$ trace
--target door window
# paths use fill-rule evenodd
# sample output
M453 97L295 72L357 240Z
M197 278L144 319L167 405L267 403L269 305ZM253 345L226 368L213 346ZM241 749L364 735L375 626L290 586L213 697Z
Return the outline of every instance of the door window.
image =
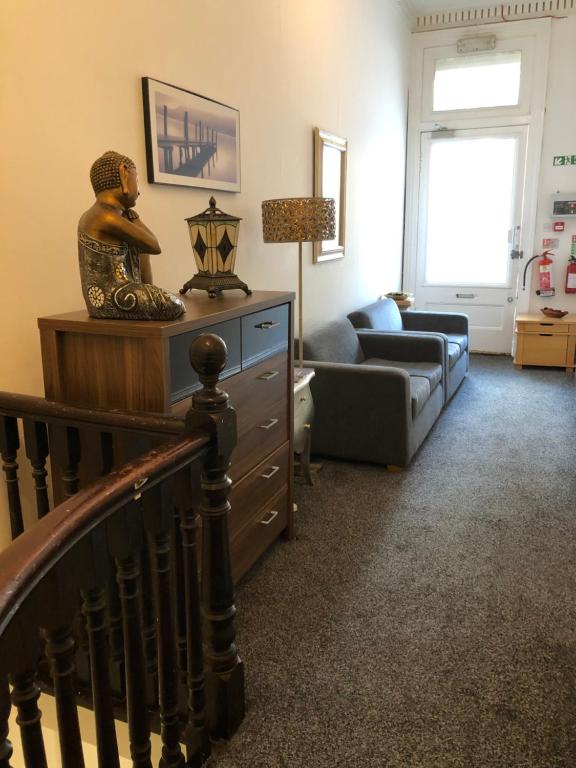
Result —
M514 224L518 136L493 136L433 139L430 148L427 203L424 282L429 285L508 285L510 267L508 234Z
M433 89L433 111L445 111L512 106L518 105L520 94L521 51L492 52L437 59L435 63Z

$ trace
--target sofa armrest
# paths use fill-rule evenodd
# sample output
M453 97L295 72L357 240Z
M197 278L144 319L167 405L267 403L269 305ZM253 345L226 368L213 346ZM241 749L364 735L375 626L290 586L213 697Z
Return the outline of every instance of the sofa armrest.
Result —
M412 415L410 377L404 370L377 366L310 361L303 364L315 370L315 375L310 382L315 414L312 430L312 451L320 454L381 463L392 463L403 466L408 463L410 456L410 437L412 425Z
M409 331L419 331L438 332L448 334L468 335L469 331L469 319L467 315L458 313L446 313L422 311L415 311L401 311L401 314L404 330Z
M372 330L358 331L358 337L364 354L369 358L382 358L386 360L395 360L405 362L431 362L444 365L445 357L445 339L439 334L428 333L424 334L400 332L384 332Z
M363 412L368 418L379 408L411 413L410 376L404 370L396 368L366 365L313 361L304 361L304 367L315 369L315 374L310 384L314 396L318 395L322 401L333 401L337 410L353 407L360 416Z

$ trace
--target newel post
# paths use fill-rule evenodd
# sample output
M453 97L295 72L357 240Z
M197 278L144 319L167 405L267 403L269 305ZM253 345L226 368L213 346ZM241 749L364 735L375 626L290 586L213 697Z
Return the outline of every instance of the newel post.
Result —
M231 483L227 474L231 454L236 442L236 413L228 404L228 395L217 388L218 378L226 363L226 344L215 334L204 334L193 341L190 351L190 360L202 383L202 389L193 395L191 408L187 414L186 425L189 430L200 427L210 431L212 439L204 461L201 480L202 494L200 509L202 520L202 571L201 586L205 636L207 718L210 735L213 740L230 738L244 718L245 709L243 664L236 649L234 619L235 615L234 594L229 545L228 522L230 507L228 499Z

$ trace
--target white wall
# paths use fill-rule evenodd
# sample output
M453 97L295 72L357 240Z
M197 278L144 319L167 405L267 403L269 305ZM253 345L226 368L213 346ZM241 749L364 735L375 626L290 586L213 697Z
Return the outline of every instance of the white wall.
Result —
M76 227L80 215L93 201L88 175L90 164L107 148L131 155L139 167L142 194L137 209L161 242L163 255L152 257L155 283L175 291L195 272L185 218L206 208L210 191L147 184L140 78L148 75L240 108L241 127L242 193L215 193L219 207L242 218L237 265L238 274L254 289L297 290L297 246L262 244L260 204L264 198L312 195L312 128L318 126L349 139L346 258L313 266L311 244L305 245L305 328L327 321L400 286L409 25L396 0L222 0L217 3L195 0L133 0L72 3L68 0L20 0L0 6L0 209L2 213L0 309L0 389L36 394L43 392L36 317L80 309L83 305L77 262Z
M535 293L537 282L535 262L528 268L527 290L531 290L530 311L538 311L541 307L550 306L576 313L576 294L567 295L564 291L566 267L571 244L571 236L576 234L576 219L565 219L565 233L552 233L544 228L552 222L550 215L550 197L557 192L576 194L576 166L553 166L553 157L559 155L576 154L576 110L574 104L574 74L576 70L576 15L571 15L564 19L552 21L546 109L538 201L538 212L535 239L536 253L541 249L543 238L558 237L561 245L555 250L553 272L556 294L555 298L539 298Z

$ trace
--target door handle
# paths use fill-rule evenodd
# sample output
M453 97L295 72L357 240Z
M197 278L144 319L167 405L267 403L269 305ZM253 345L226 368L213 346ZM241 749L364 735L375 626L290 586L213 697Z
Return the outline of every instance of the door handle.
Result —
M257 377L258 379L267 381L274 378L278 375L279 375L279 371L268 371Z
M269 471L265 472L261 474L261 478L266 479L270 479L279 471L280 467L273 465L269 467Z
M280 325L280 321L263 321L263 322L256 324L255 327L256 328L263 330L267 330L276 326Z
M279 419L275 418L270 418L268 422L264 424L258 425L258 428L266 430L270 429L272 427L278 423Z

